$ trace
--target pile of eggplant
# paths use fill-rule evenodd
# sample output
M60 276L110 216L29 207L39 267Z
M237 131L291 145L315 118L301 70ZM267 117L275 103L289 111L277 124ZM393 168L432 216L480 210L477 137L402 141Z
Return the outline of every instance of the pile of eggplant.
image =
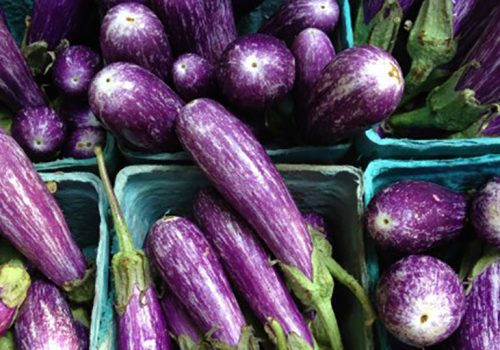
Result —
M401 342L420 348L435 346L439 349L495 349L499 346L500 326L499 321L500 311L500 213L500 177L493 177L469 198L467 194L457 192L432 182L417 180L408 180L396 182L386 187L373 197L368 206L366 214L366 227L368 232L381 248L385 269L376 288L376 305L380 319L391 334ZM449 260L453 268L443 260ZM455 256L459 255L458 263Z

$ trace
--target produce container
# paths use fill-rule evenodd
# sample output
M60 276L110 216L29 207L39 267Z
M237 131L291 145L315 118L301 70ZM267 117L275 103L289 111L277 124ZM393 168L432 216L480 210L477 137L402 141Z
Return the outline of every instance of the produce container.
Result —
M333 224L334 230L333 244L335 258L366 287L368 279L364 256L364 250L361 220L363 208L362 197L362 174L360 170L349 166L280 165L279 168L300 209L304 211L316 211L323 215ZM115 191L123 210L126 221L137 245L142 246L147 233L153 223L167 213L174 215L190 215L194 197L198 190L209 184L197 167L173 165L168 166L152 165L124 167L118 174L115 183ZM334 303L346 349L373 349L371 329L366 327L364 314L359 304L347 290L337 284L334 296Z
M108 289L109 277L109 254L110 240L107 220L108 210L107 201L100 181L94 174L74 172L75 173L42 173L41 177L47 183L56 183L50 187L56 189L54 195L60 205L71 230L87 258L95 261L96 275L95 295L92 309L90 335L90 349L97 350L114 349L115 329L114 324L113 303Z
M363 198L366 206L376 193L393 183L402 180L421 180L430 181L447 187L455 191L466 192L477 189L494 175L500 175L500 155L487 155L478 157L438 160L418 160L409 162L404 160L377 160L370 162L364 174L365 193ZM374 242L370 237L366 237L366 259L369 275L370 290L373 296L380 273L379 256ZM448 261L460 262L460 244L464 243L457 240L456 244L450 243L450 248L440 250L440 256ZM379 348L383 350L395 349L390 347L388 334L378 321L376 327L379 344Z

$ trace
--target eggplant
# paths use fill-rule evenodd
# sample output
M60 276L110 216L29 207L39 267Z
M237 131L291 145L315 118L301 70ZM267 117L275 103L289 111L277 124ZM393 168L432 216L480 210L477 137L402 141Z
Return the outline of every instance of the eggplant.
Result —
M21 110L16 116L11 128L12 135L30 158L35 161L46 161L55 159L59 154L65 141L67 134L67 129L64 120L52 109L48 107L35 107Z
M74 325L76 332L80 345L80 350L89 350L90 338L90 320L89 316L87 312L84 308L81 307L77 308L72 308L71 310L74 321Z
M389 267L383 274L378 283L376 293L376 302L380 318L389 332L401 341L407 344L418 347L427 347L438 343L448 338L459 326L465 311L465 292L458 276L450 266L434 257L422 255L410 255L398 261Z
M250 34L239 38L229 45L221 57L216 71L217 81L224 96L237 107L244 109L261 110L283 99L288 92L293 88L295 77L295 60L292 53L281 41L268 35L262 34Z
M143 68L133 64L118 62L108 66L99 72L91 84L89 92L89 103L92 111L109 131L115 135L119 143L135 150L151 153L177 150L179 145L174 133L174 123L184 102L176 95L174 91L159 78Z
M343 51L334 58L323 71L321 76L311 91L307 118L306 137L309 142L329 144L358 133L383 120L394 112L402 97L404 84L402 71L397 61L388 53L376 47L369 45L365 45Z
M209 29L210 48L214 62L216 62L229 44L238 38L236 27L233 11L231 0L205 0L204 2L207 10L210 26L209 24Z
M367 231L374 240L383 247L406 253L419 253L430 249L455 238L463 231L467 216L467 199L465 195L453 191L440 185L425 181L407 180L391 184L375 195L369 203L366 213L366 223Z
M323 31L327 34L332 34L339 18L340 10L336 0L296 0L285 2L272 17L267 20L259 30L259 32L274 36L284 41L289 45L292 43L296 35L306 28L316 28Z
M170 44L162 24L154 12L144 5L136 3L124 3L116 6L109 10L104 18L101 26L100 39L100 44L102 53L107 63L120 62L128 62L136 64L150 71L163 80L168 78L173 61Z
M310 212L302 214L305 221L309 228L321 233L329 240L333 240L333 233L330 226L326 221L325 217L315 212Z
M190 101L197 98L204 97L211 97L215 92L215 68L212 63L200 56L195 54L183 54L177 58L173 65L172 74L173 85L176 92L186 101Z
M99 54L90 48L83 46L71 46L62 52L56 59L52 68L52 75L54 84L59 91L64 95L76 98L83 98L87 99L89 86L93 78L99 70L101 65L101 60Z
M0 46L2 49L0 56L0 101L8 107L11 111L16 112L23 108L43 106L47 103L45 94L37 84L25 59L10 32L8 28L3 15L0 18Z
M80 295L80 301L93 297L93 287L91 275L88 269L83 255L76 243L65 220L62 212L56 201L36 171L32 163L12 137L0 130L0 144L3 151L0 155L0 163L2 167L0 174L0 232L22 254L47 277L57 285L70 292L85 286L89 287L89 295Z
M150 0L97 0L98 3L105 13L110 9L115 6L119 4L126 3L130 3L130 2L142 4L146 6L150 4Z
M64 148L64 155L67 157L71 157L77 159L86 159L95 157L94 150L97 145L104 148L106 141L106 134L105 130L99 127L82 127L71 132Z
M456 37L460 32L462 32L465 24L475 8L477 4L481 2L480 0L451 0L453 7L453 32ZM486 4L481 4L484 6Z
M60 113L67 125L69 130L73 130L81 128L92 127L100 127L102 126L92 111L87 101L79 101L71 99L62 100L63 102L61 106Z
M275 332L271 338L276 339L276 343L280 345L279 336L283 331L285 335L284 343L300 343L306 348L313 349L314 341L305 321L275 267L270 265L268 255L247 223L231 209L214 190L204 189L199 192L194 203L194 214L197 221L203 229L207 239L211 242L231 280L241 293L263 325L267 326L273 332L273 327L280 327L282 332Z
M171 350L171 344L162 310L154 289L148 259L142 250L135 248L132 237L129 231L122 212L111 185L101 147L96 147L95 151L100 175L110 207L115 231L119 242L119 251L112 256L111 267L114 280L115 308L118 319L118 349L141 349L146 348L160 350Z
M499 221L500 209L500 177L492 177L475 195L472 203L470 216L476 235L492 246L500 249L500 225Z
M61 293L56 286L42 280L38 280L33 282L29 289L27 297L19 313L15 326L15 334L17 350L43 350L47 349L70 350L79 349L79 341L71 312L69 306Z
M8 331L2 336L0 336L0 349L5 350L16 350L14 337L12 331Z
M23 263L19 260L15 259L4 264L0 265L0 337L4 336L8 329L11 327L15 320L18 311L26 298L31 282L30 277Z
M248 327L221 265L216 255L198 227L186 218L170 216L157 220L148 233L148 241L151 258L163 280L172 292L182 303L201 331L205 333L213 330L212 340L221 346L234 347L239 346L251 346L253 339L251 335L251 331Z

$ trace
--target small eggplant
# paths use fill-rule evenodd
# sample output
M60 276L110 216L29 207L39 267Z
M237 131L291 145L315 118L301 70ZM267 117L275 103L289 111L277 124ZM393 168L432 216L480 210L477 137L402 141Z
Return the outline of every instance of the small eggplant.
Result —
M484 187L477 192L473 200L471 212L471 221L478 236L491 245L500 249L500 177L494 177L486 183Z
M106 141L106 131L99 127L82 127L71 132L64 148L64 155L67 157L71 157L77 159L86 159L95 157L94 150L97 146L104 148Z
M84 101L68 100L64 100L61 107L60 114L64 119L70 131L81 128L92 127L101 127L102 125L97 119L89 106L88 102Z
M186 101L190 101L197 98L204 97L209 97L213 95L215 91L215 68L211 62L196 54L183 54L175 60L172 70L172 75L173 85L178 94Z

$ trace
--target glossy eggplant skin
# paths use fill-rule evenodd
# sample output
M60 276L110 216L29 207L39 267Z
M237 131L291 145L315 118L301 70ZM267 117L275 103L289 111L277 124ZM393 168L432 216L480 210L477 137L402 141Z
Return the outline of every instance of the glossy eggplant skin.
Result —
M216 90L215 81L215 67L211 62L196 54L183 54L177 58L173 65L172 74L173 85L177 93L186 101L190 101L197 98L213 96Z
M17 313L17 309L14 307L10 307L6 305L0 300L0 337L4 336L5 333L10 327L14 322L16 313Z
M486 242L495 247L500 249L500 225L499 221L500 209L500 177L494 177L485 184L486 185L476 193L472 203L471 214L471 221L475 230L476 235L483 239Z
M165 293L160 301L165 317L169 330L179 342L181 337L187 337L195 344L201 341L200 331L183 305L172 293L171 291L165 292Z

